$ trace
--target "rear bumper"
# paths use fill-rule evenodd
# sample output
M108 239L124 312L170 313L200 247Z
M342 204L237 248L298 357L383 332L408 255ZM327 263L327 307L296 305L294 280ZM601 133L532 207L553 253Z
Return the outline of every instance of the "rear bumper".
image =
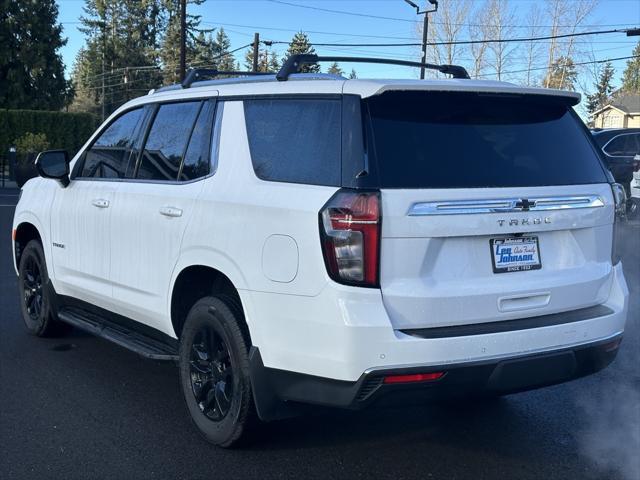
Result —
M259 416L266 421L287 416L295 412L296 403L303 403L351 409L361 409L374 404L401 404L418 403L431 399L459 397L471 393L475 394L500 395L519 392L565 382L597 372L611 363L616 356L622 336L618 334L612 338L583 346L498 360L451 364L444 367L422 366L387 369L376 369L366 372L355 382L341 381L264 367L259 350L254 348L250 357L251 374L254 387L254 395ZM385 383L385 377L393 375L404 375L443 372L442 377L434 381L411 383Z
M429 366L436 370L448 370L451 365L491 362L528 355L543 354L565 349L572 349L614 338L624 332L628 308L628 292L621 265L613 267L613 274L600 313L583 317L574 312L564 312L526 320L514 315L516 325L505 323L510 329L506 331L487 323L483 331L461 332L456 329L443 335L423 335L419 332L410 334L394 329L387 313L379 290L328 284L321 294L315 297L280 295L277 302L273 302L273 293L241 291L254 346L258 347L264 365L270 369L288 371L340 381L357 382L365 372Z

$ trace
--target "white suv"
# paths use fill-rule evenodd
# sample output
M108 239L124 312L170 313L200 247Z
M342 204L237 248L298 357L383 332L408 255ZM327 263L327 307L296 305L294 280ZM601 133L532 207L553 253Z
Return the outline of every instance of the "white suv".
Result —
M628 290L615 250L615 223L625 196L604 169L590 135L571 107L580 101L578 94L460 78L437 80L349 80L334 76L290 73L298 64L275 76L191 82L204 72L192 72L186 84L163 88L127 103L110 116L70 162L60 150L42 153L37 161L40 177L24 185L13 224L14 254L24 321L32 334L48 335L70 323L151 358L178 360L185 402L198 429L210 442L227 447L237 442L256 419L271 420L291 415L304 403L359 409L372 403L466 394L500 395L570 380L600 370L614 359L626 324Z

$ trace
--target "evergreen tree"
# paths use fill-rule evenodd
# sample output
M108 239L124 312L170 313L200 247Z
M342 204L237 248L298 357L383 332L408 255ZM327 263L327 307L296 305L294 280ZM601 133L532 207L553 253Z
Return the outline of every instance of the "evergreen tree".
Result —
M272 51L267 47L263 48L259 47L258 54L258 72L272 72L274 73L278 71L280 67L276 53ZM249 47L245 56L245 69L249 71L253 70L254 47Z
M351 72L350 73L348 78L351 79L356 79L358 78L355 69L352 68Z
M181 21L180 0L163 0L163 4L167 15L167 26L160 52L160 57L163 67L163 79L165 84L171 84L179 82L180 78L180 44L181 36L180 27ZM187 13L186 24L186 42L185 54L187 66L193 62L196 52L196 34L203 32L211 32L211 29L207 30L200 29L201 16ZM199 5L206 0L190 0L189 4Z
M221 26L216 35L215 41L213 45L213 54L215 58L215 65L218 70L227 71L232 71L239 68L235 59L229 52L231 44L230 40L223 28Z
M281 66L280 61L279 63L278 57L276 53L272 51L270 54L269 59L269 65L270 71L274 72L278 72L280 70Z
M67 105L72 95L71 86L64 76L64 65L58 50L67 43L62 37L62 26L57 23L58 9L54 0L40 0L36 2L3 1L0 10L0 83L0 108L54 110L58 110Z
M343 69L341 68L337 62L333 62L330 66L327 71L327 73L342 76L344 73Z
M105 116L126 101L158 86L161 80L159 69L159 51L161 36L165 29L166 20L162 4L163 0L87 0L84 9L84 14L81 18L82 25L80 29L87 37L85 45L77 54L72 75L76 98L71 106L73 110L101 113L103 104ZM102 93L103 78L105 84L104 99Z
M306 33L300 31L294 35L291 41L283 59L283 63L290 55L297 54L316 54L315 50L311 44L309 38ZM320 73L320 65L316 64L301 65L300 72L305 73Z
M623 73L622 87L622 91L630 93L640 93L640 40L635 47L632 54L635 58L628 60L626 67Z
M614 73L614 69L610 62L607 62L601 74L598 82L596 85L596 93L587 96L587 112L591 115L597 110L603 107L608 100L614 89L612 83Z
M575 90L575 83L577 79L577 72L576 67L572 59L568 57L561 56L553 63L545 79L544 84L549 88L568 90Z
M217 68L216 53L216 45L211 35L210 34L206 35L204 32L200 32L194 41L193 51L193 55L191 63L193 67L204 68Z

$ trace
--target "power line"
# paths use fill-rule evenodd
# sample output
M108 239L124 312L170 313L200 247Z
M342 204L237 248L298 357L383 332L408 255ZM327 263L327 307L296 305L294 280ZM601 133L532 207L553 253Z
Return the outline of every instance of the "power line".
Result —
M105 79L110 77L111 79L122 76L122 73L118 73L116 72L133 71L153 71L177 67L180 64L174 63L161 66L150 66L146 65L140 66L130 66L114 69L109 72L94 75L82 78L85 80L93 81L97 79L101 80L102 75L106 75ZM236 48L224 53L211 58L212 61L218 60L234 53L252 46L252 42L243 46ZM214 66L206 63L202 62L192 62L189 66L194 67L196 66L204 68Z
M503 43L526 42L557 39L564 38L596 35L616 33L626 33L628 29L613 29L607 30L580 32L556 35L497 39L468 40L437 42L428 42L427 45L432 46L457 45L482 44L487 43ZM321 47L335 46L344 47L397 47L420 46L423 44L414 42L400 43L333 43L313 42L311 45ZM287 44L290 42L280 41L272 41L273 44Z
M329 13L368 18L391 21L398 21L408 23L423 23L419 21L396 17L382 16L350 11L332 9L308 5L304 5L282 0L266 0L266 1L277 4ZM451 22L450 25L461 26L486 26L482 24L464 23L459 23ZM601 26L627 26L633 24L611 24L607 25L583 25L588 27ZM522 28L531 28L531 25L504 25L505 27ZM555 27L562 28L573 27L573 25L555 25ZM536 25L536 27L543 28L551 28L551 25ZM443 24L443 22L431 22L435 24Z
M584 65L604 63L631 59L640 58L640 55L633 56L629 56L590 61L578 62L571 64L574 66L580 66ZM503 75L522 73L530 71L535 71L546 70L550 67L546 66L544 67L538 67L512 71L502 72L500 73ZM497 75L497 73L488 73L477 75L481 77Z
M333 32L309 30L304 29L305 34L306 33L322 35L329 35L353 37L366 38L379 38L397 40L410 40L414 37L403 37L383 35L372 35L358 34L339 32ZM250 25L230 23L226 23L206 21L202 21L202 24L227 26L252 29L254 31L259 31L267 30L287 32L297 32L301 30L299 29L261 26L257 25Z

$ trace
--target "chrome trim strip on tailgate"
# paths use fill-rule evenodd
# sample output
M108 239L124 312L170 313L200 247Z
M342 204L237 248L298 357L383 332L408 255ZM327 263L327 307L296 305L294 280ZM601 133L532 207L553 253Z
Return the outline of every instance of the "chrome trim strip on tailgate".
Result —
M601 207L605 205L604 200L599 195L582 195L580 196L568 196L546 197L516 198L477 200L422 202L413 204L408 212L408 216L447 215L514 212L531 211L545 211Z

